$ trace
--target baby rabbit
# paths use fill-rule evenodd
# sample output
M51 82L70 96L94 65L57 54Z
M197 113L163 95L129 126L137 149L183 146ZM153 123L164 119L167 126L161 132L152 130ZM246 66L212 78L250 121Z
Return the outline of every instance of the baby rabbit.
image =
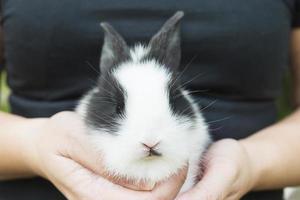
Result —
M181 192L186 191L194 185L196 177L200 174L200 159L210 140L206 124L197 105L187 91L181 85L178 71L181 56L180 33L180 22L184 14L181 10L174 14L153 37L147 45L138 44L130 49L119 33L108 23L101 23L104 33L104 41L100 63L101 74L97 85L82 98L76 110L82 117L95 146L101 153L106 171L109 175L135 181L142 181L154 184L166 179L184 167L188 167L188 175Z

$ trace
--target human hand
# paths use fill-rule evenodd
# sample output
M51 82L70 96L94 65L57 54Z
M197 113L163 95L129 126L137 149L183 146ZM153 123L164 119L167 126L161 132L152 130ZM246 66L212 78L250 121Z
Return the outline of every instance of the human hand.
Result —
M61 112L48 119L33 119L28 123L31 127L29 132L24 139L25 148L23 153L27 164L35 174L39 175L49 180L70 200L93 200L100 199L107 200L128 199L132 200L137 199L141 200L145 199L174 199L181 187L185 179L186 169L177 175L172 177L167 181L158 185L151 191L146 192L130 190L120 186L122 184L130 188L131 185L121 180L115 184L103 178L103 167L101 163L101 155L92 148L84 129L84 126L80 118L74 112ZM145 185L140 186L133 186L137 189L143 190Z
M251 190L255 182L257 176L258 176L255 172L254 167L248 154L243 145L238 141L231 139L224 139L213 144L208 151L205 157L203 165L204 167L204 173L202 178L200 182L193 188L185 193L180 195L176 200L237 200L241 198L244 194Z

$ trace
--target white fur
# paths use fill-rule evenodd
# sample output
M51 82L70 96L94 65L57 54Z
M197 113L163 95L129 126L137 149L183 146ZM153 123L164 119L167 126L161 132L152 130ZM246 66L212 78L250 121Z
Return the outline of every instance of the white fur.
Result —
M95 146L102 154L107 172L111 175L137 181L147 181L153 184L161 181L169 177L188 164L188 175L182 191L189 189L194 183L195 177L199 172L199 162L204 149L209 141L209 137L207 131L207 127L197 105L193 101L186 91L182 90L182 95L187 98L196 114L196 125L192 128L193 122L173 114L169 104L167 83L170 81L171 76L167 69L153 60L139 62L148 50L139 44L130 52L134 62L123 63L112 72L126 93L125 106L126 117L120 122L121 126L117 136L105 133L105 130L100 130L90 129L92 140ZM147 158L147 152L141 143L156 143L160 142L156 149L163 155L159 157ZM93 91L82 100L77 110L84 118L86 115L86 106Z
M130 55L132 59L132 61L136 63L137 62L138 62L149 52L149 48L141 44L139 44L135 45L131 50L130 48Z

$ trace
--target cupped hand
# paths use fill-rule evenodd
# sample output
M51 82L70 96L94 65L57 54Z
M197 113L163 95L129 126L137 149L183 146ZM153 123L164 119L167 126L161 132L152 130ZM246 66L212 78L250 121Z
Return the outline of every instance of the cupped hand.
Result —
M238 200L253 187L257 175L252 164L249 156L243 145L238 141L231 139L224 139L212 145L206 154L204 161L203 160L204 172L202 178L195 187L185 193L180 195L176 200Z
M48 119L32 120L33 125L27 138L25 138L27 146L25 153L28 166L37 174L49 180L70 200L117 200L121 199L140 200L152 200L161 199L170 200L175 198L185 180L186 169L181 170L177 175L175 175L168 180L158 185L151 191L134 191L121 186L120 185L140 190L148 189L146 185L131 185L121 180L118 182L109 181L103 177L105 173L102 165L100 152L95 151L86 135L84 126L81 119L76 113L70 112L61 112Z

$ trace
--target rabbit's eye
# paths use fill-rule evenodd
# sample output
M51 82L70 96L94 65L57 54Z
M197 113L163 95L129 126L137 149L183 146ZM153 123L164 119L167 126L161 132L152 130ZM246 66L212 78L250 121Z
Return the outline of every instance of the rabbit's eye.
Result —
M116 112L119 116L120 115L123 113L124 109L124 105L122 104L118 104L116 107Z

